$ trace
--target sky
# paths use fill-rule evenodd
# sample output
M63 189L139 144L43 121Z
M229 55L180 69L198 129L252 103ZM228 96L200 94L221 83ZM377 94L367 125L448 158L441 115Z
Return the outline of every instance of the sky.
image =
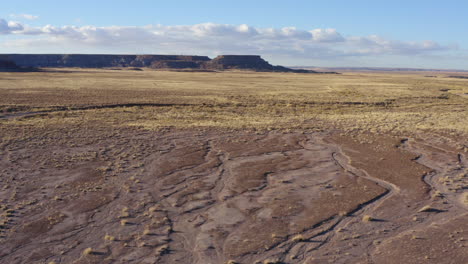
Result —
M291 0L287 1L241 0L234 1L190 0L153 1L145 0L83 0L77 1L53 0L5 1L0 2L0 53L58 53L123 54L174 54L215 56L222 54L258 54L274 64L289 66L344 67L400 67L454 69L468 69L468 19L466 15L468 0L414 0L410 1L350 0Z

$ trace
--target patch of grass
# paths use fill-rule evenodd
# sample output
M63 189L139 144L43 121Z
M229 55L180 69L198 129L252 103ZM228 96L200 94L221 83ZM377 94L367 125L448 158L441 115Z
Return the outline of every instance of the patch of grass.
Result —
M157 249L157 253L160 255L163 255L169 252L169 247L168 245L164 245L162 246Z
M439 191L435 191L433 194L433 198L442 198L445 196Z
M304 236L300 234L295 236L292 238L293 243L294 242L301 242L306 240Z
M461 196L461 200L463 204L464 203L466 205L468 205L468 192L464 192Z
M264 264L279 264L282 262L276 259L266 259L268 260L264 260L263 263Z
M82 253L82 255L87 256L93 254L94 252L92 248L86 248Z
M115 241L116 240L114 236L111 236L106 234L104 238L105 240L110 241Z
M427 205L418 210L418 212L433 212L438 210L428 205Z
M145 228L143 232L143 235L148 236L146 235L151 235L152 234L150 230L148 229L150 228Z
M125 218L130 217L129 209L126 207L124 207L121 212L121 216L120 214L119 218Z

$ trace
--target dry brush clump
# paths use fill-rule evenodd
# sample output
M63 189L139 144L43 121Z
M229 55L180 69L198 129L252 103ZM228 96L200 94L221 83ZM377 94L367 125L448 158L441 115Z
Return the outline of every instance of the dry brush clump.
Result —
M87 256L92 254L94 253L93 249L89 247L90 248L86 248L82 253L83 256Z
M468 206L468 192L464 192L461 196L461 199L462 203L463 203Z
M300 234L295 236L292 238L293 243L294 242L302 242L306 240L306 239L303 235Z

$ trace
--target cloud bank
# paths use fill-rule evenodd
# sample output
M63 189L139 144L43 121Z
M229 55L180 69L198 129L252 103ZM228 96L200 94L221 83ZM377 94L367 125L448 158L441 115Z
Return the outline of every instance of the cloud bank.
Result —
M56 53L63 52L85 53L91 51L105 53L201 54L205 55L230 54L259 54L264 56L294 59L331 59L370 56L429 56L457 49L457 47L442 45L433 41L402 41L386 39L377 35L363 36L346 36L332 28L304 30L293 27L275 28L264 28L254 27L244 24L238 25L207 23L187 25L110 26L106 27L86 26L59 26L48 25L40 27L32 27L16 22L0 19L0 35L16 36L0 42L0 47L11 50L13 46L20 52L29 52L33 53L42 48L48 51L55 48Z

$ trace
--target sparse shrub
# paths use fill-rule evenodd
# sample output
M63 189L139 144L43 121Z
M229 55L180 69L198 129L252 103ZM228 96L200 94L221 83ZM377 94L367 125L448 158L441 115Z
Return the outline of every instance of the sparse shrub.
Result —
M120 218L125 218L130 216L129 212L127 211L130 210L126 207L122 209L121 214L119 217Z
M370 222L374 220L374 218L368 215L364 215L362 219L364 222Z
M295 236L292 238L293 243L294 242L300 242L305 241L305 237L303 235L300 234Z
M92 248L88 247L90 248L86 248L83 252L84 257L85 256L90 255L94 252Z
M418 212L429 212L434 211L434 208L433 208L428 205L425 206L418 210Z
M113 236L108 235L106 234L104 238L105 240L110 241L115 241L115 237Z
M163 255L167 253L169 250L169 249L168 245L164 245L160 247L157 250L157 251L159 255Z
M264 260L263 263L264 264L277 264L281 263L279 260L275 259L266 259L268 260Z
M342 212L339 212L339 216L342 216L343 217L348 215L348 213L344 211L340 211Z
M468 192L465 192L462 194L462 198L461 199L464 204L468 205Z

